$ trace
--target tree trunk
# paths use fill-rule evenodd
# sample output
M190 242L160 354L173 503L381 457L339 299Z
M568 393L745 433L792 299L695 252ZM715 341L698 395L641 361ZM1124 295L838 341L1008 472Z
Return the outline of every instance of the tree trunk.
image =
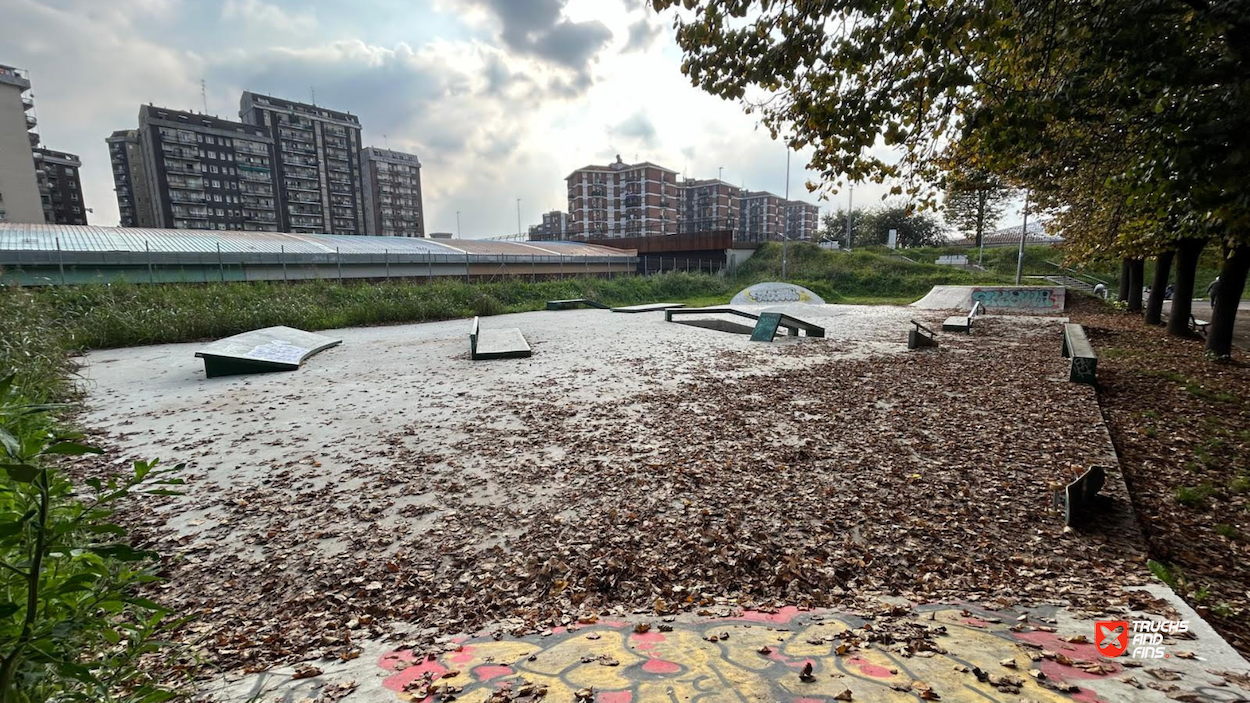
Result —
M977 219L976 228L975 245L980 252L983 244L984 221L984 217L988 196L986 192L982 191L978 195Z
M1130 260L1129 269L1130 274L1129 279L1128 306L1128 311L1140 313L1142 310L1142 304L1144 269L1144 259L1138 258Z
M1207 240L1199 239L1183 239L1178 242L1176 258L1176 279L1172 304L1167 327L1168 334L1175 336L1186 337L1192 336L1189 324L1189 319L1191 314L1197 264L1202 250L1205 246Z
M1127 257L1122 259L1118 293L1118 300L1123 301L1127 300L1130 287L1130 261Z
M1206 347L1208 353L1217 357L1226 357L1231 354L1232 340L1236 316L1250 266L1250 245L1240 245L1230 250L1224 261L1220 272L1218 294L1210 323Z
M1173 250L1167 250L1157 256L1151 291L1145 310L1145 323L1151 325L1162 325L1162 310L1166 288L1169 282L1172 264L1175 253Z

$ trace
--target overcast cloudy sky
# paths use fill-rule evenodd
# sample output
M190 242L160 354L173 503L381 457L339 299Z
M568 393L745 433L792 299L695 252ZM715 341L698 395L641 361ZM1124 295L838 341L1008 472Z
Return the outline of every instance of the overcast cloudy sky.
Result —
M0 62L30 70L44 145L81 155L85 196L95 224L117 224L118 218L104 139L112 130L136 127L139 105L147 102L178 109L202 109L201 80L205 80L208 112L237 120L239 94L245 89L308 102L314 90L317 104L359 114L365 143L417 153L422 161L427 230L455 232L458 210L465 238L516 232L516 199L520 197L523 227L538 221L542 212L567 207L563 177L584 164L609 162L618 152L626 161L649 160L698 177L715 177L722 166L725 181L784 194L785 150L736 105L701 93L684 78L669 16L657 16L640 0L23 0L4 0L4 25L0 30ZM800 152L794 156L790 194L818 202L804 191L806 157ZM881 189L866 187L855 191L856 203L876 202Z

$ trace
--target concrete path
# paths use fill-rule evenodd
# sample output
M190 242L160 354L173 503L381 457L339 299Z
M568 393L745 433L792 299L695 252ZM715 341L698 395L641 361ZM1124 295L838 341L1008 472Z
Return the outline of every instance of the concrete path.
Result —
M1235 345L1243 349L1250 349L1250 301L1243 301L1239 306L1234 328L1233 340ZM1206 300L1194 300L1192 304L1192 313L1196 318L1211 321L1212 310L1210 302ZM1164 301L1163 311L1165 318L1171 313L1172 301Z

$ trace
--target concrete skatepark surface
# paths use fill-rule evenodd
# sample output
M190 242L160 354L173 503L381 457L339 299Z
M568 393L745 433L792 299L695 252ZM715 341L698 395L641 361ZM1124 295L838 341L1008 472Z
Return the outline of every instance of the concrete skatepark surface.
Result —
M969 310L974 302L981 302L985 311L993 313L1059 315L1063 313L1066 297L1066 289L1061 286L984 286L938 285L922 298L912 303L912 307L924 309Z
M429 651L447 671L465 668L464 700L488 700L481 678L512 680L493 666L579 683L527 665L532 649L593 612L604 621L670 623L677 633L704 648L707 624L692 611L724 618L751 606L828 608L839 633L884 602L949 602L973 609L1035 613L1070 625L1063 635L1093 637L1092 618L1146 607L1157 619L1170 604L1140 601L1119 589L1150 582L1116 471L1110 487L1121 513L1083 534L1066 532L1049 503L1051 485L1066 467L1115 460L1091 389L1068 384L1058 349L1059 318L983 317L973 335L939 335L940 350L908 354L903 343L912 318L935 327L944 315L909 307L771 306L827 328L827 339L782 339L769 346L711 329L665 323L661 312L619 315L592 309L489 317L489 324L523 329L535 352L530 359L470 362L463 320L326 332L344 340L296 372L205 380L190 344L103 351L85 357L89 412L83 420L129 457L187 461L188 495L135 506L129 518L149 545L171 556L160 595L196 619L188 640L230 674L204 686L220 699L246 701L260 685L266 700L332 699L347 686L353 700L423 700L384 683ZM635 646L632 660L615 653L621 678L597 700L659 700L643 683L669 680L676 700L833 700L839 655L820 654L821 688L805 691L777 672L728 675L706 655L667 673L642 668L650 656ZM1138 689L1118 669L1068 696L1083 700L1150 700L1216 687L1225 701L1243 690L1205 669L1246 669L1216 636L1181 643L1201 658L1167 664L1180 678L1137 676ZM442 661L468 648L445 637L485 629L521 643L483 658ZM1020 645L1005 635L995 646L946 643L950 655L981 667L1016 654ZM974 695L950 664L948 675L927 682L946 700L1005 699L991 687ZM783 631L778 672L815 652ZM912 694L837 678L863 700L892 700ZM302 660L327 674L292 680L291 672L241 675ZM628 649L632 628L601 634ZM596 656L599 639L562 645ZM1025 699L1050 695L1026 681ZM735 627L730 644L749 639Z

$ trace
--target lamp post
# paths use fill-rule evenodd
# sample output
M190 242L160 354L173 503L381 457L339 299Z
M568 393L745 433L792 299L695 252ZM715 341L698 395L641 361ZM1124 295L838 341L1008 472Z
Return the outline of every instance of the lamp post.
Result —
M1020 285L1022 278L1022 270L1027 228L1028 211L1029 201L1029 191L1025 190L1025 197L1023 215L1023 221L1019 245L1017 267L1015 279L1016 285Z
M462 211L456 211L457 229L457 239L461 238L461 220L460 216Z
M785 184L785 203L782 207L782 232L783 242L782 265L782 281L787 280L787 266L788 234L788 219L786 216L786 207L788 206L790 173L790 152L787 143L786 175Z

